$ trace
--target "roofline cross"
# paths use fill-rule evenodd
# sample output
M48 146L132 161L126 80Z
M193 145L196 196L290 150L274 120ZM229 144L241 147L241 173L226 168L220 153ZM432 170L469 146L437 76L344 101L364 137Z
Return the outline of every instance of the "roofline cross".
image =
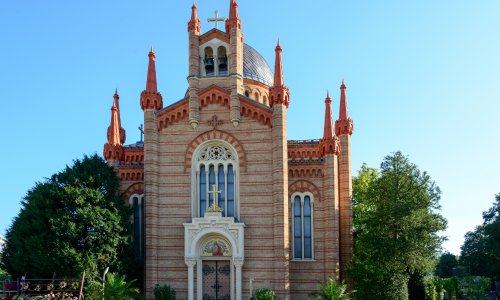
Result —
M218 29L218 22L221 21L222 21L222 22L227 20L227 18L219 18L218 11L219 10L215 10L214 15L216 16L213 18L207 18L207 21L210 22L214 22L215 24L215 29Z

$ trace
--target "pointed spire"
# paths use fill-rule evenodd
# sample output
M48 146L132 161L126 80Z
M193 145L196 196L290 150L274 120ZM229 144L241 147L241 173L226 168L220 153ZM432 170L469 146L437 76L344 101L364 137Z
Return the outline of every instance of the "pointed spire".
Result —
M284 104L288 109L289 103L289 89L285 86L283 73L282 60L282 50L279 39L278 40L277 45L275 49L276 56L275 60L274 77L274 81L273 85L270 89L271 106L278 104Z
M339 115L339 119L335 123L335 132L337 136L346 135L352 135L353 129L353 120L349 118L348 114L348 110L346 92L346 86L343 79L340 88L340 98Z
M197 13L197 7L194 1L193 1L191 18L189 22L188 23L188 32L193 32L196 34L200 34L201 32L201 23Z
M238 5L236 1L237 0L231 0L230 7L229 18L232 19L237 19L239 18L238 11Z
M155 60L156 56L154 52L153 46L152 45L150 51L148 55L149 59L147 78L146 88L141 94L141 107L144 111L144 109L154 109L158 110L162 108L163 104L161 95L157 90L157 82L156 75Z
M123 145L125 141L125 130L121 126L120 114L119 103L119 96L116 88L115 90L113 104L111 108L111 119L110 124L107 130L107 142L104 147L104 156L106 160L121 160L123 153Z
M121 123L119 103L119 96L116 88L113 98L113 104L111 108L111 119L110 124L108 128L107 133L108 144L113 145L123 145L125 141L125 130L121 127Z
M348 118L348 112L346 96L345 90L346 92L346 87L343 79L340 87L341 93L340 98L340 102L339 119L342 120L347 120Z
M153 47L151 45L151 49L148 56L149 56L149 61L147 79L146 91L151 92L157 92L156 70L155 67L155 54L153 50Z
M236 28L241 29L241 21L239 17L238 10L238 5L236 0L230 0L229 18L226 21L226 30L228 33L231 29Z
M275 60L274 79L274 86L283 86L284 84L283 72L282 65L282 57L281 52L282 54L282 47L281 49L279 38L275 50L276 56Z
M323 139L332 139L334 135L333 128L333 123L331 105L331 99L329 95L329 91L327 91L327 95L325 101L325 106L326 104L325 111L324 128L324 132Z

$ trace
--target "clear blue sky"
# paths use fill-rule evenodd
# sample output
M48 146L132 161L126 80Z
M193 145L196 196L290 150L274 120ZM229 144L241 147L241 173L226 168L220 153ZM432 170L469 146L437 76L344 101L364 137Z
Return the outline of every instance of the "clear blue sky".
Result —
M322 134L325 93L329 88L337 111L339 86L343 77L346 81L350 114L356 124L352 142L353 167L356 172L363 162L377 168L384 156L400 149L421 169L428 172L442 190L442 213L448 220L446 249L458 254L464 233L482 222L481 212L489 208L500 189L500 17L500 2L496 0L348 1L327 0L309 1L238 0L246 43L255 47L273 66L275 45L279 36L283 50L285 80L291 91L291 102L288 115L288 139L320 138ZM3 160L0 178L2 193L0 216L0 235L4 233L19 209L19 202L34 183L48 177L84 154L101 153L105 142L114 89L119 88L122 125L127 131L127 143L139 140L138 126L142 117L138 96L145 87L148 49L153 44L157 55L158 84L166 106L183 97L187 87L187 27L192 1L20 1L0 1L0 125L3 143L0 152ZM205 21L217 8L222 16L227 16L229 0L197 0L203 32L214 27Z

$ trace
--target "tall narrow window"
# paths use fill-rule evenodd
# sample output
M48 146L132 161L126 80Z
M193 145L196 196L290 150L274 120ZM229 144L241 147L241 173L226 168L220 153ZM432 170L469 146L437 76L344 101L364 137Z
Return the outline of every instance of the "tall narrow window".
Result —
M308 260L313 259L313 203L311 193L306 193L302 194L294 194L292 203L293 215L293 255L294 259Z
M294 205L294 258L302 258L302 230L301 209L301 203L300 198L299 196L295 196Z
M143 257L143 204L142 206L143 199L143 195L134 194L130 197L129 202L130 207L131 205L132 211L132 215L131 219L133 228L132 237L133 244L135 252L137 257Z
M203 164L200 168L199 183L199 196L200 202L199 209L199 216L202 217L204 216L204 213L207 207L206 202L207 189L206 186L206 176L205 167Z
M206 210L216 202L216 205L222 209L222 215L225 217L237 217L237 157L234 150L229 146L222 145L222 142L216 141L210 141L197 149L193 158L195 183L195 190L193 206L193 210L197 216L204 217Z

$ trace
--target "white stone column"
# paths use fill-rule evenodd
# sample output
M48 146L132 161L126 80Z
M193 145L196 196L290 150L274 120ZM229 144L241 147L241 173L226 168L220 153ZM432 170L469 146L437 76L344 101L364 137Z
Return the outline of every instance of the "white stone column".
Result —
M194 267L196 264L196 259L194 258L185 258L185 262L188 267L188 300L194 300Z
M243 259L241 258L235 258L233 262L236 269L236 300L242 300L242 271Z

